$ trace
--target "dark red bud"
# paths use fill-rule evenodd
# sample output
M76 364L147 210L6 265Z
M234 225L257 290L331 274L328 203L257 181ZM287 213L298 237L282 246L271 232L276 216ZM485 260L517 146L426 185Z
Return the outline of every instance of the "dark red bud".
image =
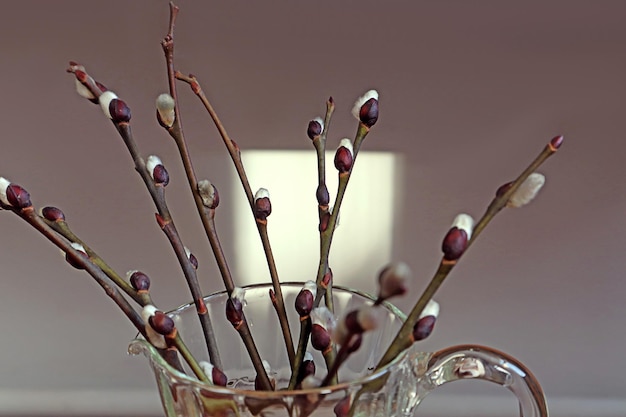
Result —
M388 265L381 270L378 276L379 290L378 298L376 302L377 304L387 299L398 296L402 296L408 291L405 280L404 280L397 276L392 276L389 272L393 265Z
M307 377L315 374L316 370L316 368L315 364L313 360L305 360L307 361L303 361L299 372L298 375L297 381L300 382L306 378Z
M295 302L295 308L298 313L300 317L305 317L309 315L313 307L314 299L312 292L308 290L301 290L297 296Z
M316 195L317 201L320 206L328 206L330 199L329 192L326 185L324 184L319 184L319 185L316 191Z
M337 169L339 173L343 173L347 172L351 169L353 161L353 156L351 151L347 147L341 146L337 149L334 160L334 164Z
M332 269L329 269L324 275L322 278L322 283L321 281L322 287L327 288L331 285L333 278L333 276Z
M130 109L125 102L119 99L113 99L109 104L109 111L111 115L112 121L116 123L122 123L129 122L131 118L131 114Z
M148 291L150 287L150 279L145 273L138 271L134 271L136 272L132 273L129 280L133 288L138 291Z
M164 166L160 164L154 167L152 175L155 183L163 186L167 186L169 182L169 176L168 172Z
M511 187L513 185L513 181L501 185L497 190L496 193L496 197L500 197L506 193Z
M550 145L554 150L559 149L562 144L564 137L561 135L551 138Z
M315 120L311 120L308 125L307 132L308 137L312 140L317 137L322 133L322 128L321 124L317 121Z
M21 209L32 206L29 193L25 189L20 186L16 184L9 184L6 190L6 198L10 205L17 209Z
M221 370L214 366L212 369L212 379L214 384L218 386L222 386L224 387L226 386L228 382L228 378L227 377Z
M190 86L193 92L197 95L202 91L200 86L194 74L190 73L189 73L188 77L192 79Z
M189 259L191 264L193 267L193 268L197 270L199 266L199 264L198 260L193 253L190 253L189 255Z
M228 298L226 305L226 316L228 320L234 327L238 327L242 323L243 319L243 308L242 304L240 300L235 298Z
M328 227L329 221L331 216L329 212L326 212L325 214L324 212L320 220L319 227L319 231L322 232L326 231Z
M163 229L170 223L170 221L166 221L160 214L156 213L155 214L155 218L160 228Z
M428 337L432 332L434 328L436 320L436 316L429 315L422 318L418 320L413 329L413 335L414 341L419 341L424 339Z
M263 197L255 200L254 206L254 213L256 219L264 221L270 215L272 210L271 205L270 199L267 197Z
M373 126L377 121L379 113L378 106L378 100L375 98L371 98L363 104L359 112L359 116L360 120L363 124L369 128Z
M442 250L444 254L444 259L452 261L459 259L467 247L467 241L468 243L467 235L465 231L456 227L452 227L448 232L444 238L442 245Z
M339 401L337 403L333 409L334 412L336 417L348 417L351 406L351 399L350 395L348 395Z
M161 311L156 311L154 315L149 318L149 323L152 328L158 333L165 336L169 335L175 330L175 325L173 319L169 316Z
M69 252L67 253L66 254L65 258L68 263L75 268L81 270L85 269L82 262L89 261L89 258L87 254L81 251L77 251L79 255L75 255Z
M75 69L77 70L74 70L74 74L77 80L82 83L84 84L87 80L88 79L88 75L83 71L79 69ZM78 64L70 62L71 67L72 66L74 66L78 65Z
M311 344L315 350L324 352L330 345L331 341L331 337L328 331L324 328L318 324L313 324L311 328Z
M363 338L361 334L355 334L350 336L348 343L346 346L347 353L352 353L359 349L362 343Z
M42 208L42 216L46 219L50 221L63 221L65 220L65 216L63 212L59 209L55 207L49 206Z
M358 310L353 310L346 315L344 319L345 324L348 331L352 334L359 334L365 332L358 321Z

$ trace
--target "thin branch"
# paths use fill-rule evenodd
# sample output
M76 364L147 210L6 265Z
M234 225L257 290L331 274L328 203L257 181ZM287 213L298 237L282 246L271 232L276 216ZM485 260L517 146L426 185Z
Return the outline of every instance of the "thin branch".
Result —
M198 280L195 268L191 262L175 226L167 205L165 197L165 188L161 185L156 185L147 170L143 159L139 156L138 149L134 140L129 123L114 123L135 162L136 169L142 178L151 195L157 209L157 222L169 240L181 267L191 293L204 333L210 360L218 368L222 367L210 317L208 310L205 304Z
M192 90L201 101L208 112L219 132L234 164L250 206L252 213L254 213L254 198L241 158L240 152L238 146L230 138L216 113L201 88L196 78L192 75L186 76L177 71L175 74L176 78L189 84ZM287 319L283 296L267 230L267 223L258 221L256 223L260 238L264 249L276 299L275 305L290 363L293 364L295 354L291 332Z
M358 127L353 146L353 162L349 171L343 173L339 173L339 184L332 212L327 220L323 220L324 216L320 214L320 258L318 266L317 277L316 281L318 289L314 305L318 305L324 296L325 302L330 311L333 311L332 282L332 278L328 283L324 283L324 278L330 273L329 262L329 254L338 218L349 180L353 171L361 144L371 129L360 122ZM326 122L330 122L334 106L333 102L329 99L325 121L325 125L322 134L326 136ZM329 354L324 356L329 371L335 358L335 346ZM296 363L301 362L305 352L304 349L299 349L296 355ZM303 335L300 337L308 339L308 335ZM323 223L325 227L321 227Z
M401 352L411 345L413 328L417 322L422 312L458 261L457 259L453 261L442 259L433 277L425 290L412 309L395 338L375 368L378 369L387 364ZM513 194L526 179L532 173L558 149L550 141L540 153L528 166L513 182L506 192L500 195L496 195L479 221L478 221L473 229L471 238L468 242L464 253L477 238L482 231L507 203Z
M290 380L288 386L288 390L294 390L298 381L298 377L299 371L303 363L304 353L308 344L308 341L311 330L311 320L309 316L300 318L300 326L299 339L295 359L292 364L292 368ZM301 356L300 352L304 352Z
M46 221L35 212L32 206L19 210L13 209L12 211L41 233L46 238L65 253L70 255L88 274L92 276L105 292L118 306L129 319L140 333L145 337L145 325L142 318L123 295L118 290L114 282L97 266L80 252L72 247L70 242L58 234L48 225Z
M123 291L142 307L149 304L153 304L150 294L147 292L140 293L133 288L128 281L124 279L112 268L91 248L71 230L71 229L65 220L51 221L43 219L53 230L70 241L82 245L91 261L99 268Z
M32 206L19 210L9 207L3 207L12 211L38 231L52 243L68 255L98 283L103 288L105 292L123 312L143 337L148 340L145 329L145 324L140 314L133 308L125 297L118 290L114 281L103 271L95 264L91 258L85 257L71 245L72 241L68 240L54 229L47 220L38 215L34 210ZM178 339L174 343L173 347L182 352L188 351L182 340ZM193 370L199 367L194 358L187 355L183 355L185 359ZM172 366L179 367L176 360L170 355L164 354L163 356ZM198 378L207 380L200 368L200 374L197 374Z
M171 95L175 103L175 119L173 125L166 130L174 140L177 146L193 198L200 218L211 246L229 297L229 299L235 286L218 238L213 218L215 213L204 206L202 198L198 190L198 183L184 134L179 108L178 93L177 95L174 62L174 33L175 21L178 11L177 7L170 3L170 21L168 33L162 42L162 47L165 55L169 89ZM271 390L271 383L263 366L260 355L248 328L248 324L244 317L243 325L238 330L240 336L250 355L255 370L260 377L260 381L264 389ZM214 362L218 368L222 366Z

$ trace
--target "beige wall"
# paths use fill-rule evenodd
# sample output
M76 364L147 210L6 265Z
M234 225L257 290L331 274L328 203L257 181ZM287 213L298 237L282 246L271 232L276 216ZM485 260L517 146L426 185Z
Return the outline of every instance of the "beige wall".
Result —
M181 1L176 52L180 71L197 73L235 140L245 149L311 149L305 131L307 120L321 113L327 96L335 97L337 109L329 141L354 134L355 126L349 111L355 98L370 87L381 92L381 117L364 148L402 154L404 173L395 185L400 197L393 238L393 259L408 261L416 275L409 299L417 296L437 264L441 238L459 210L480 216L496 187L517 175L554 134L566 135L561 152L543 167L548 184L534 205L499 216L458 266L438 296L443 308L437 328L425 350L461 343L488 344L521 358L542 381L556 417L594 403L593 415L606 415L625 406L626 286L622 253L626 243L623 122L626 92L626 27L623 23L626 2L559 1L518 3L493 1L395 2L269 2L246 3ZM73 228L120 271L141 268L153 275L155 299L166 309L189 299L165 241L154 223L152 207L120 139L98 109L75 95L72 78L64 72L69 60L77 60L132 107L134 131L144 154L158 153L173 177L168 192L178 225L188 246L201 255L208 248L200 235L173 145L154 119L153 99L167 88L159 40L165 34L168 14L166 1L52 2L23 1L3 4L0 19L1 129L0 174L28 188L36 206L52 204L63 208ZM147 362L125 356L126 344L136 333L90 278L66 266L55 249L10 213L0 213L0 333L3 339L0 358L0 412L10 413L12 401L30 390L57 391L57 408L78 389L105 391L103 410L136 413L120 390L154 393ZM233 255L233 217L228 213L234 197L226 153L195 98L181 85L184 123L200 175L219 185L223 199L218 222L228 252ZM211 259L200 256L205 291L219 289ZM463 386L448 390L450 396L468 392ZM476 388L480 395L491 396L497 392ZM348 283L357 277L337 277L337 282Z

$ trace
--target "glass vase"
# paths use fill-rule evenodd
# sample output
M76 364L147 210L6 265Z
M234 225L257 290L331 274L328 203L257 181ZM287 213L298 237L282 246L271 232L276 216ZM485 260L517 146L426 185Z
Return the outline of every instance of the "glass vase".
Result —
M205 300L212 322L224 371L229 379L227 387L208 385L171 367L151 345L142 339L132 340L128 351L133 354L144 354L149 360L155 375L165 413L168 417L249 416L322 417L352 415L358 417L403 417L415 415L417 406L427 394L440 385L460 379L480 379L494 382L512 391L519 400L521 417L548 417L547 409L542 389L534 377L523 364L508 355L487 347L472 345L456 346L432 353L420 351L419 344L415 344L400 354L388 365L375 372L373 370L405 318L403 313L390 304L383 305L377 330L366 333L361 346L340 369L338 384L321 388L289 391L285 389L290 377L290 368L277 316L268 294L272 284L246 286L244 311L260 355L271 365L270 377L276 381L276 391L254 391L255 371L238 334L225 316L227 293L221 292L207 296ZM205 340L193 305L185 305L169 313L174 318L178 331L198 360L207 360ZM373 302L371 296L348 288L334 287L333 292L335 314L340 317L343 313ZM283 283L281 287L292 332L300 328L299 317L292 306L303 283ZM319 378L325 376L326 368L322 355L312 351Z

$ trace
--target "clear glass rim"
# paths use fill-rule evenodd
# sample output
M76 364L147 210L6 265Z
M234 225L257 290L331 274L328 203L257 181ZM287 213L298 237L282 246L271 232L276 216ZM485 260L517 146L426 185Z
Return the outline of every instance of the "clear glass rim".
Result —
M268 399L287 396L297 396L313 394L320 395L327 395L338 391L353 390L375 381L387 375L390 369L403 360L408 348L399 354L390 362L376 371L353 380L328 386L307 389L291 390L263 391L240 389L207 384L175 369L167 363L153 346L142 338L138 337L129 344L129 353L136 355L140 353L149 354L149 359L154 362L161 368L176 378L194 386L199 389L206 390L216 394L231 396L238 395L263 399ZM377 299L369 293L336 284L333 288L352 293L373 301ZM380 304L403 322L406 318L405 314L394 305L388 302ZM188 308L195 308L193 303L186 303L168 312L167 314L176 314ZM243 289L264 288L272 288L272 283L259 283L244 286ZM281 283L281 287L288 286L300 287L305 283L292 281ZM222 290L210 294L204 297L205 299L217 296L225 295L228 291Z

